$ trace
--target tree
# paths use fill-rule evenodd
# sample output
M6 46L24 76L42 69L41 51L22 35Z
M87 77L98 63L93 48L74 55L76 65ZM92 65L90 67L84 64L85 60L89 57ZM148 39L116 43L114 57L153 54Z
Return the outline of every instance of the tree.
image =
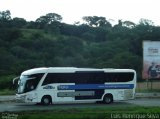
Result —
M43 28L47 25L49 25L55 23L57 24L58 21L58 23L61 22L62 18L59 14L53 13L49 13L44 16L39 17L41 18L36 19L36 21L39 25L39 28Z
M136 24L130 21L125 21L121 24L126 27L131 28L135 27Z
M9 10L4 11L0 12L0 27L2 28L11 27L11 22L10 24L11 18L10 14L11 16L11 14Z
M42 16L35 21L39 23L50 24L54 22L61 22L62 18L61 16L55 13L49 13L44 16Z
M6 20L4 21L8 20L11 20L11 14L9 10L5 10L7 11L1 11L0 14L0 20Z
M104 26L111 27L111 24L107 21L105 17L91 16L86 16L82 18L86 23L87 24L92 27L100 27Z
M145 19L141 18L143 19L140 19L139 24L140 25L153 26L154 26L154 24L151 20Z
M26 25L27 23L27 21L25 19L16 17L12 19L12 26L20 28Z
M59 14L53 13L49 13L45 15L47 16L46 17L49 25L50 24L53 22L58 22L56 21L60 22L62 19L62 18Z

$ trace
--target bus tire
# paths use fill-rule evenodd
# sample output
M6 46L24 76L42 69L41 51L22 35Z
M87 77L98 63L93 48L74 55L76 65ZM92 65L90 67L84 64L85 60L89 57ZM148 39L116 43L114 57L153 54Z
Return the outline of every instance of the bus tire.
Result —
M113 95L111 94L106 94L103 99L103 103L108 104L112 103L113 101Z
M41 104L46 105L52 104L51 103L52 101L51 96L47 95L45 97L44 95L42 99L41 100Z

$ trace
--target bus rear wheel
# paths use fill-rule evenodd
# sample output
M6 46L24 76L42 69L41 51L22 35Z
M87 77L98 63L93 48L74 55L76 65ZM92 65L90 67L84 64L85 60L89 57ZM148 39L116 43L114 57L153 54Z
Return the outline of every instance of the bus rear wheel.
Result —
M49 96L43 96L42 101L41 99L41 104L46 105L52 104L51 103L51 97Z
M113 98L112 94L106 94L103 99L103 101L105 104L109 104L113 102Z

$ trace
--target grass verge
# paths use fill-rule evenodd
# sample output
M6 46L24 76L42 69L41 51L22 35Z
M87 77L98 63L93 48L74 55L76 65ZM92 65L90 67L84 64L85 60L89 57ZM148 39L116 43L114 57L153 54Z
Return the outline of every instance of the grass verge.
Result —
M15 95L15 90L3 89L4 90L0 90L0 95Z
M83 108L79 108L59 109L47 111L34 111L16 112L12 113L18 116L18 119L54 119L110 119L114 117L112 116L118 116L117 118L119 119L124 118L124 115L133 115L131 116L138 115L144 115L147 119L149 115L153 116L158 119L159 116L160 118L160 107L142 107L138 106L130 107L107 107L107 106L103 108ZM136 119L135 117L134 119Z

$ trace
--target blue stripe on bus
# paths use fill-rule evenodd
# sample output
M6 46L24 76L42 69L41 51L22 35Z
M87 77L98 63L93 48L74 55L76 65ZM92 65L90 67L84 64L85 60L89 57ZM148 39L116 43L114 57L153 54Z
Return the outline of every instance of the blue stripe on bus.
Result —
M134 84L78 84L76 85L60 85L58 86L58 90L70 90L85 89L133 89L134 88Z

